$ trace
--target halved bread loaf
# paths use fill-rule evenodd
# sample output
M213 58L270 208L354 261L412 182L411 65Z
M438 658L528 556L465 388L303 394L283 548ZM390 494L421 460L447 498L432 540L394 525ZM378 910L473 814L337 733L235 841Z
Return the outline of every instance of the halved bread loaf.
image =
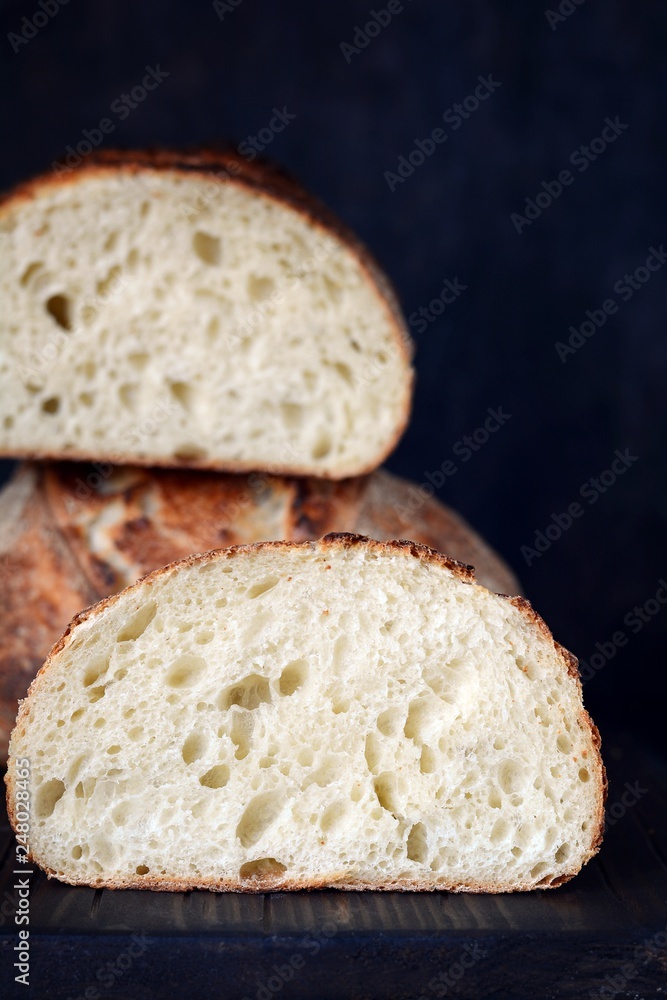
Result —
M356 238L324 208L278 170L242 160L231 153L109 153L94 155L66 175L44 175L10 193L0 204L0 454L27 457L62 457L243 471L262 467L275 472L339 478L373 470L393 448L408 419L412 381L410 340L388 280Z
M358 532L381 540L400 536L428 545L476 567L479 581L493 590L516 595L520 586L507 566L459 515L433 498L423 499L417 486L380 470L368 476L336 482L319 479L294 479L254 473L248 476L189 471L152 470L133 467L91 466L72 463L36 464L24 463L0 497L0 764L6 760L8 737L15 722L18 702L71 618L83 608L131 584L145 574L179 558L221 546L277 539L296 540L315 539L330 531Z
M557 885L574 876L600 845L605 781L597 732L583 708L575 659L557 644L525 599L498 597L475 583L470 570L427 548L406 542L379 543L353 535L330 535L318 542L276 542L216 551L168 566L79 616L57 643L22 704L12 737L7 780L9 817L15 827L23 809L19 788L30 791L30 856L51 875L75 884L162 889L268 890L317 887L505 891Z

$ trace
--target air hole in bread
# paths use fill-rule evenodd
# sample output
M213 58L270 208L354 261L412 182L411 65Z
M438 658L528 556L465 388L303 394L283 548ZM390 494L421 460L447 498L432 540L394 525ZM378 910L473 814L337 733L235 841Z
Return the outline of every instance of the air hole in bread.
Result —
M279 680L279 690L281 695L286 696L290 696L303 686L308 678L309 670L308 663L303 659L299 659L291 662L286 665L281 673Z
M320 823L320 827L324 833L330 832L341 826L349 815L351 807L348 801L339 798L327 806L322 816Z
M532 878L537 879L541 877L544 872L548 871L548 865L544 862L540 862L531 869L530 874Z
M569 754L572 748L572 743L569 737L564 734L560 734L557 739L557 746L560 751L565 754Z
M502 804L502 799L500 794L496 788L492 787L489 792L488 797L488 803L491 808L501 808Z
M581 768L578 773L579 780L584 783L588 782L590 780L590 776L589 771L585 768Z
M75 845L71 851L71 856L74 860L78 860L82 857L83 851L81 845Z
M534 709L534 713L535 717L539 719L541 725L548 727L551 723L549 715L545 707L541 705L537 705Z
M169 686L175 688L183 688L193 686L199 679L206 669L206 661L202 658L193 654L185 653L178 657L172 664L165 678L165 683Z
M127 383L119 386L118 391L119 400L124 407L133 412L136 410L138 400L139 388L137 384L131 384Z
M398 736L405 723L404 714L400 708L389 708L382 712L378 715L377 726L383 736Z
M365 757L368 768L371 773L375 771L379 763L381 756L381 750L378 738L375 733L368 733L365 742Z
M273 279L269 277L263 277L252 274L248 277L247 286L248 299L252 302L261 302L270 298L274 291L275 287L275 283Z
M271 576L251 586L246 592L246 596L252 599L259 597L273 589L280 581L280 578L275 576Z
M524 768L516 761L508 759L501 763L498 773L498 778L500 786L503 792L510 794L518 792L522 789L524 782Z
M272 878L276 878L282 875L287 870L285 865L273 858L267 857L244 863L240 868L239 873L241 879L246 880Z
M423 864L428 860L428 842L426 829L423 823L419 822L412 826L407 839L407 859Z
M384 771L374 779L374 787L377 798L382 808L395 815L400 812L400 805L398 793L396 775L392 772Z
M102 657L87 668L83 676L83 687L90 687L107 672L109 665L109 657Z
M72 304L70 299L64 294L56 294L47 299L45 306L46 310L52 317L59 327L67 331L71 331L72 327Z
M570 844L564 842L557 850L555 854L555 860L558 865L562 864L569 856L571 852Z
M138 865L135 870L136 874L142 876L148 874L150 870L148 866L144 865Z
M104 298L111 292L121 273L121 266L115 265L110 268L107 277L97 282L96 288L97 294L100 298Z
M280 404L280 409L284 425L289 428L297 428L301 426L304 419L303 408L301 405L289 402L284 402Z
M136 370L142 372L148 363L149 359L149 354L145 352L133 352L127 355L128 364Z
M405 736L411 739L416 743L421 743L428 737L430 733L440 728L439 721L442 709L442 702L433 695L425 695L410 702L404 729Z
M505 839L509 831L509 826L506 820L501 817L496 820L492 828L490 835L490 841L493 843L497 843Z
M535 680L538 675L536 664L530 661L525 657L520 655L517 656L515 661L518 668L531 680Z
M222 693L219 700L219 706L223 711L235 705L248 710L253 710L263 703L272 703L271 693L268 678L252 673L233 685L225 689Z
M210 343L217 339L220 329L220 322L218 316L213 316L208 321L206 328L206 336Z
M214 766L199 778L199 781L202 786L214 789L223 788L227 783L230 776L230 770L228 765L224 764Z
M319 433L319 434L311 450L311 457L315 460L324 458L329 455L332 449L332 440L329 434L323 431Z
M184 463L201 461L207 458L208 454L206 449L197 445L189 443L185 443L173 451L173 458L178 461Z
M210 266L219 264L221 260L221 241L219 238L202 231L196 231L193 237L193 249L195 253L201 261Z
M43 401L41 407L42 411L52 415L57 413L60 408L60 398L56 396L52 396Z
M359 802L363 797L364 792L360 782L355 782L352 787L350 791L350 799L354 802Z
M314 754L311 748L305 747L298 752L297 761L302 767L308 767L312 765L314 758Z
M332 710L335 715L343 714L349 711L351 703L349 699L347 699L336 697L332 702Z
M320 787L325 787L339 780L343 773L344 769L339 758L329 755L317 769L309 775L305 782L303 787L306 788L311 784L315 783Z
M82 717L85 711L85 708L79 708L72 713L70 717L70 721L74 722L75 721Z
M109 233L104 242L103 247L104 251L109 252L113 251L117 245L119 237L119 232L115 230Z
M116 755L121 751L121 747L117 744L113 744L107 748L106 752L110 755Z
M114 807L111 814L112 822L119 827L126 825L132 814L133 810L130 802L121 802Z
M194 388L189 384L182 381L174 381L169 383L169 391L174 398L187 412L191 412L194 400Z
M215 635L214 631L209 629L205 629L200 631L195 634L194 639L195 643L199 645L205 645L210 643L214 639Z
M182 752L183 761L187 764L191 764L204 756L208 745L208 737L203 731L194 730L188 737L183 745Z
M330 278L327 274L323 273L322 276L322 281L327 297L331 302L336 303L340 301L342 294L342 288L338 283Z
M236 834L242 846L246 848L252 846L260 840L263 835L277 819L285 803L285 795L282 790L276 789L259 794L250 801L243 814L236 829Z
M132 274L136 272L137 265L139 260L139 254L137 248L132 248L128 253L126 259L126 265L128 272Z
M51 779L40 786L34 796L34 810L35 816L39 819L44 819L51 816L57 803L62 797L65 791L65 785L60 779Z
M26 268L20 278L20 285L24 286L28 284L31 280L34 277L44 270L44 266L43 262L31 262Z
M433 749L425 745L422 749L420 760L420 771L425 774L431 774L436 772L438 768L438 759Z
M354 379L352 370L349 365L341 362L336 362L333 366L335 370L345 383L351 386L354 384Z
M102 699L105 695L106 689L106 685L101 685L90 688L88 691L88 700L93 704ZM98 727L104 724L104 720L97 720L95 724Z
M129 730L128 735L129 739L134 742L138 742L142 738L144 731L142 727L138 726L134 726Z
M116 638L116 642L135 641L141 637L155 617L157 610L157 604L153 601L149 601L142 607L138 611L134 613L127 624L121 629Z

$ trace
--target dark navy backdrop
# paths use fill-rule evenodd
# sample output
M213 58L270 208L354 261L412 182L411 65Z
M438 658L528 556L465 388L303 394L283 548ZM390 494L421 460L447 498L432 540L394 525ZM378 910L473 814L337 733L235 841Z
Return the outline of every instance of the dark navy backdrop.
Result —
M0 27L3 188L46 167L108 117L114 125L105 145L189 144L261 135L266 154L279 160L359 232L394 280L416 335L418 382L413 422L388 466L420 483L443 481L442 466L458 470L437 487L437 495L463 512L511 562L559 639L590 664L586 700L604 726L627 725L660 740L667 689L663 668L667 611L653 598L667 574L667 502L665 496L665 392L667 268L658 266L667 228L664 188L667 9L656 0L517 3L498 0L315 3L261 0L186 2L16 0L3 5ZM504 414L478 451L463 439L485 423L490 408ZM139 87L148 66L167 77L141 101ZM293 117L279 133L266 131L276 110ZM581 513L568 528L564 511L577 502ZM618 450L627 457L603 480ZM447 287L447 303L429 305Z

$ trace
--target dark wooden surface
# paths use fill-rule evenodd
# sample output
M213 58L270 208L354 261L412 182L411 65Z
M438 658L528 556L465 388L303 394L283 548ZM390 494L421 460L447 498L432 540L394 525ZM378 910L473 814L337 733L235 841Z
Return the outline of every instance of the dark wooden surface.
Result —
M450 996L470 998L630 998L644 1000L667 996L667 765L628 737L605 740L604 753L610 776L609 808L612 818L601 853L570 883L553 891L493 896L438 893L351 893L328 891L252 895L197 892L181 894L73 888L48 879L37 870L31 878L30 910L31 992L12 983L12 951L18 939L14 918L14 842L3 815L0 938L2 977L10 989L1 995L96 1000L136 1000L193 995L199 998L374 998L412 1000ZM635 951L645 943L651 950Z

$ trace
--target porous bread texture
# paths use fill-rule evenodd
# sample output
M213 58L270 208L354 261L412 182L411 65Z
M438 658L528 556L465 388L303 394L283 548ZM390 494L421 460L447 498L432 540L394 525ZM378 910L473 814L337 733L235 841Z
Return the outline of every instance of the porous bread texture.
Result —
M412 382L409 337L386 278L354 238L287 184L276 184L272 172L232 175L203 163L127 155L91 161L65 177L43 176L0 203L0 292L4 306L0 320L0 454L17 456L79 458L242 471L256 469L339 478L371 470L392 450L408 419Z
M471 571L422 546L336 534L315 543L267 543L212 552L167 567L79 616L54 650L23 701L11 743L7 780L9 815L14 820L17 761L30 760L30 847L34 861L61 880L98 886L251 890L315 887L503 891L556 885L573 876L596 851L600 840L605 783L597 733L582 705L581 687L570 657L523 598L502 598L473 583Z
M190 554L221 547L277 539L296 541L316 539L331 531L355 532L381 540L402 537L423 543L475 567L479 582L495 591L517 595L521 587L509 568L458 514L432 497L416 508L413 499L416 486L381 469L367 476L335 481L320 479L213 473L201 471L119 467L65 463L23 463L0 495L0 692L0 766L6 763L9 735L16 721L17 703L72 617L80 610L132 584L147 573Z

